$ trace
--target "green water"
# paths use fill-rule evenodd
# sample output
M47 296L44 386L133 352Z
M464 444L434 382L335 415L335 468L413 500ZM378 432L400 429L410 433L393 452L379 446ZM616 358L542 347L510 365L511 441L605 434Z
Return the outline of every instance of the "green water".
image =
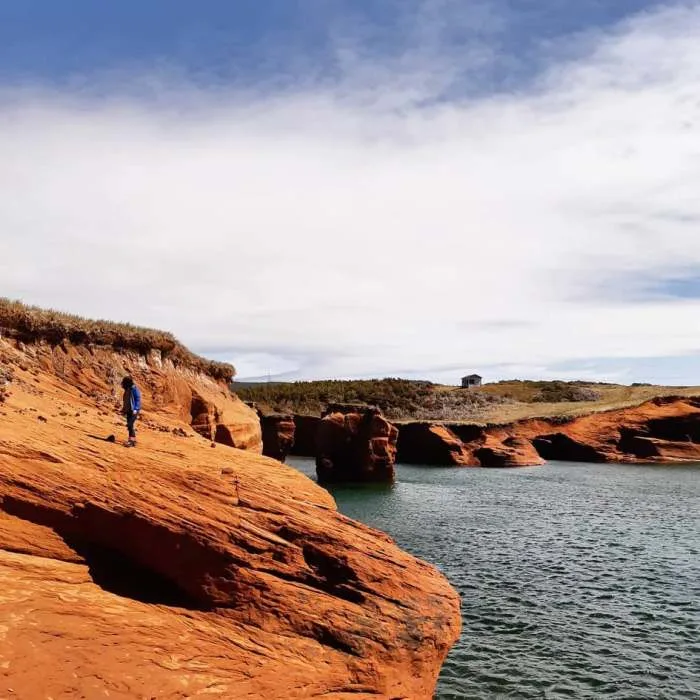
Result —
M541 468L510 470L458 469L399 466L399 483L393 487L332 489L341 512L389 533L404 549L438 566L462 596L463 632L443 668L436 696L439 700L509 698L589 698L642 699L700 698L700 466L626 466L553 463ZM315 474L312 460L291 459L289 463L309 475Z

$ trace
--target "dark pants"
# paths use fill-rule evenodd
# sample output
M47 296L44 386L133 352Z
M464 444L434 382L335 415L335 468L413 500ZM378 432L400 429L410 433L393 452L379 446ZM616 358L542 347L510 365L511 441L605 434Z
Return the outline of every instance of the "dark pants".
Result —
M131 440L136 438L135 424L137 416L133 411L127 411L126 415L126 419L129 437Z

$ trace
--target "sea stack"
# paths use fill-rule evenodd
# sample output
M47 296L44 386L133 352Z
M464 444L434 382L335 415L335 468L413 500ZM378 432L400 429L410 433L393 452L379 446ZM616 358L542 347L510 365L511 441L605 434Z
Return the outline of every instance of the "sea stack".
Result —
M398 430L383 417L379 408L361 404L330 404L326 409L318 426L316 437L316 464L319 483L393 483L395 476L395 465Z
M260 415L263 444L263 454L279 461L284 462L294 446L295 438L295 426L294 417L291 415L274 413L276 414Z

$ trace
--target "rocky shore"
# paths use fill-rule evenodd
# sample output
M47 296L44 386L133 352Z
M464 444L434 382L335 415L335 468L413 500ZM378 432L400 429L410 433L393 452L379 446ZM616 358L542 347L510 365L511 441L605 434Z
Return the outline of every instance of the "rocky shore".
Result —
M640 464L649 463L676 463L700 461L700 397L657 397L634 407L597 412L585 416L564 419L554 418L528 419L505 425L486 425L416 421L395 423L398 432L396 461L400 463L442 466L504 468L543 465L546 460ZM296 442L291 454L315 457L317 453L316 436L322 418L311 416L294 416Z
M0 342L0 365L3 369L0 430L0 685L10 698L180 698L211 694L232 698L432 698L441 663L460 632L459 597L438 570L401 551L387 536L339 515L331 495L301 474L262 454L262 431L257 413L230 394L225 383L202 367L174 361L161 351L140 351L100 345L11 338L4 328ZM144 413L138 425L138 448L128 449L121 444L125 431L117 412L120 378L131 373L144 394Z

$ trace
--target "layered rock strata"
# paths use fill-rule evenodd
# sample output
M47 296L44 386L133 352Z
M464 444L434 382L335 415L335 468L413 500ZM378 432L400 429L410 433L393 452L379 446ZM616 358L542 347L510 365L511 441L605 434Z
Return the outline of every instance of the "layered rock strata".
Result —
M596 413L572 419L545 419L527 420L503 426L482 426L462 424L399 423L398 461L402 463L454 466L509 467L540 465L546 460L603 463L666 463L700 461L700 398L676 397L664 397L651 400L639 406Z
M541 465L546 460L582 462L640 463L700 461L700 397L660 397L639 406L600 412L572 419L530 419L506 425L444 424L425 421L398 423L397 459L398 463L469 467L512 467ZM297 442L294 453L313 457L317 451L311 439L318 429L320 418L295 416Z
M399 463L445 466L499 468L542 465L544 461L537 452L530 441L503 429L489 429L472 425L446 425L421 422L399 424L398 458Z
M636 407L597 413L565 421L534 420L521 423L517 428L519 434L532 442L540 454L548 460L626 463L675 462L700 461L700 398L663 397L654 399Z
M32 344L5 339L0 350L0 360L10 367L13 359L16 365L37 377L40 372L69 387L75 396L91 402L99 410L110 412L120 408L122 391L120 383L124 376L131 375L141 390L143 399L142 418L146 421L155 414L178 426L186 425L211 441L246 450L262 452L262 441L260 423L255 412L231 393L225 383L194 369L178 366L155 351L142 354L132 351L117 351L110 347L75 345L66 340L54 346L44 342Z
M401 463L414 464L456 466L480 466L478 460L454 432L447 427L443 425L426 422L404 423L397 426L399 431L397 460Z
M158 359L118 353L102 348L18 346L0 339L0 363L13 369L8 391L0 410L0 687L11 698L111 697L120 700L153 697L163 700L213 694L228 698L431 699L442 661L460 632L459 597L437 570L399 550L387 536L339 515L329 494L292 469L257 454L261 434L256 413L230 397L214 380L158 363ZM104 439L123 430L122 418L115 413L115 385L128 370L144 390L144 416L136 449ZM249 446L248 452L209 440L224 425L236 446ZM191 409L199 399L215 405L216 411Z

